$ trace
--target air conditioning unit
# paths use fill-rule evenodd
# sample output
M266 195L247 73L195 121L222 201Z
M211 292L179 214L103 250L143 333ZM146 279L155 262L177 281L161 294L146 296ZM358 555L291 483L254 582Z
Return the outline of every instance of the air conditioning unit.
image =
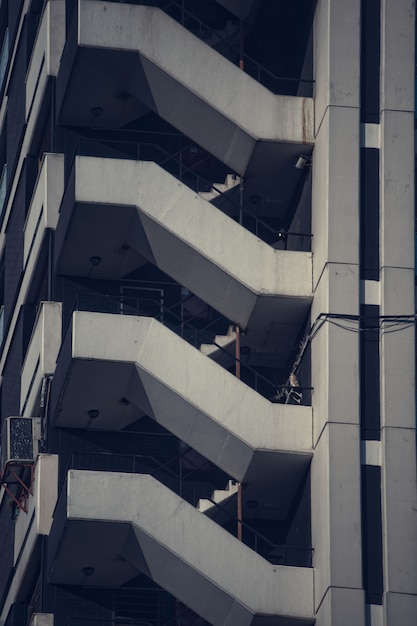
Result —
M11 465L16 465L27 464L36 460L39 450L39 443L41 435L41 418L15 417L9 417L4 420L1 435L1 468Z

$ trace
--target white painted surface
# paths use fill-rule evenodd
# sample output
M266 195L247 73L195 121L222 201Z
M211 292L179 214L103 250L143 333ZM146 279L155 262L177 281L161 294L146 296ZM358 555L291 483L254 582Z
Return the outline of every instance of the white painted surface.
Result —
M35 613L32 617L30 624L30 626L54 626L54 615L52 614L40 613Z
M20 398L22 415L27 416L33 416L38 415L39 407L38 401L42 378L46 374L53 374L57 357L61 344L62 308L62 304L54 302L42 302L38 314L21 372L21 394Z
M362 465L381 466L381 460L382 456L381 443L380 441L366 440L361 440L361 461Z
M317 611L329 587L339 587L340 601L343 601L343 590L362 590L361 541L360 481L360 434L358 425L340 424L328 424L315 448L311 469L312 491L312 524L315 577L315 606ZM335 611L340 612L342 607L338 607Z
M380 133L380 125L375 123L361 123L361 147L370 148L374 148L379 149L381 144Z
M362 586L359 392L359 316L360 290L359 255L359 201L361 128L360 119L360 0L318 0L315 16L315 122L316 136L313 165L312 216L313 246L313 286L312 323L322 314L351 315L353 319L326 320L312 341L311 354L315 451L312 463L312 531L314 551L316 626L365 626L365 600Z
M51 0L46 5L44 9L35 44L30 61L26 79L26 120L28 117L29 111L33 105L36 92L43 94L48 76L56 76L59 67L59 63L64 45L65 41L65 0Z
M63 155L55 154L45 154L43 160L29 208L24 228L24 254L23 261L25 269L32 272L36 266L41 245L43 241L46 228L56 229L58 217L64 186L64 159Z
M380 214L381 226L380 230L381 262L381 267L414 268L414 112L384 111L381 116L381 163Z
M380 294L380 282L373 280L360 280L360 303L368 305L375 305L379 306L381 297Z

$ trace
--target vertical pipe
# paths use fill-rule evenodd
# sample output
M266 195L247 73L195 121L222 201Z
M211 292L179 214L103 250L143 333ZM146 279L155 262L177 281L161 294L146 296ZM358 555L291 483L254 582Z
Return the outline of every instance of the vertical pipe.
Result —
M237 501L237 537L239 541L242 541L242 484L238 482ZM235 371L236 377L240 380L241 376L240 361L240 347L241 339L240 332L240 328L237 324L235 327L236 340L235 349L236 358L235 365Z
M48 247L48 251L47 284L47 300L52 302L52 292L53 270L53 240L52 229L47 229Z
M242 225L243 223L243 216L244 196L244 181L243 177L240 178L239 193L239 224Z
M236 357L235 364L235 373L236 377L240 380L241 376L240 363L240 328L237 324L235 327L236 342L235 343L235 353Z
M244 71L244 57L243 59L244 53L244 24L243 20L240 20L240 53L239 68Z
M237 516L238 520L237 525L237 536L238 540L242 542L242 487L242 483L238 483L237 502Z

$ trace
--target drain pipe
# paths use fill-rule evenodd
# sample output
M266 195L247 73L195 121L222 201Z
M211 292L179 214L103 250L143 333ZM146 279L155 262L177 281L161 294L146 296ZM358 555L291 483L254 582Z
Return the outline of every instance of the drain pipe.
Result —
M242 485L240 481L237 486L238 487L237 494L237 537L239 541L242 541L243 528L242 527ZM240 357L241 351L240 347L241 341L241 333L240 328L237 324L235 327L236 340L235 345L235 353L236 357L235 364L235 374L240 381L241 377L241 368Z
M239 190L239 225L243 225L243 219L244 199L244 180L243 175L240 179Z
M239 68L244 71L244 24L243 20L240 20L240 53Z

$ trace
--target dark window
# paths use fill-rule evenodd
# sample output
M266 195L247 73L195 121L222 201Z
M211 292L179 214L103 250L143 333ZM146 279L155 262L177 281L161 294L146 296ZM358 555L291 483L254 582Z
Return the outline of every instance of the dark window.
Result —
M362 521L363 543L363 573L365 593L367 602L373 604L382 604L383 584L382 530L381 495L381 467L365 465L362 468Z
M380 97L380 0L362 0L361 13L361 121L371 123L379 123Z
M360 397L361 399L361 433L362 439L375 440L380 440L380 366L379 343L379 307L374 305L361 305L361 312L360 357L361 381Z
M360 206L360 256L361 278L371 280L379 280L379 203L379 150L371 148L363 148L361 151L361 181L360 185L361 189Z

